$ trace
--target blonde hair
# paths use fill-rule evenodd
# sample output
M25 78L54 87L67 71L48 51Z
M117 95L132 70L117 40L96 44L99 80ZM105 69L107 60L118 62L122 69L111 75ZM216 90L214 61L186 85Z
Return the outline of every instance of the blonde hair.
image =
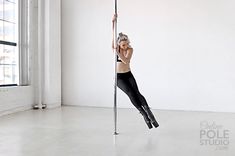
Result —
M118 45L120 45L120 42L123 41L127 41L129 45L130 41L127 35L121 32L120 32L118 37L117 40Z

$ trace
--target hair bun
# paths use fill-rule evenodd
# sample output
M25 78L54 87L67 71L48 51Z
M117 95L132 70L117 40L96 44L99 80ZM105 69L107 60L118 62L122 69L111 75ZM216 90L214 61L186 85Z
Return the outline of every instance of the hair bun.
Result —
M118 40L118 44L120 44L121 41L128 41L129 44L130 42L128 36L125 34L122 33L124 32L120 32L117 39Z

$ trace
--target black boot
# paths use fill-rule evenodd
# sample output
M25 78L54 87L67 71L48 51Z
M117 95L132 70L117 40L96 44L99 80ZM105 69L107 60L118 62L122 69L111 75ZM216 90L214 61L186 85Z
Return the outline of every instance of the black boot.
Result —
M144 118L145 121L149 129L151 129L153 127L151 123L151 121L148 117L148 116L142 107L138 108L137 108Z
M155 118L148 105L144 105L143 107L148 116L151 121L151 122L154 126L156 129L159 125Z

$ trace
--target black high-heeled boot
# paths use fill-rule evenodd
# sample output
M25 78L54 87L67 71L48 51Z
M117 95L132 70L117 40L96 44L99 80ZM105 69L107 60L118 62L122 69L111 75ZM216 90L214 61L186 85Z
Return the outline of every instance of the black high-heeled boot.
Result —
M142 107L141 108L137 108L144 118L145 122L147 125L149 129L153 128L152 123L151 125L151 121L148 117L148 116Z
M143 107L148 116L151 121L151 122L154 126L156 129L159 125L154 116L150 109L151 108L147 105L144 105Z

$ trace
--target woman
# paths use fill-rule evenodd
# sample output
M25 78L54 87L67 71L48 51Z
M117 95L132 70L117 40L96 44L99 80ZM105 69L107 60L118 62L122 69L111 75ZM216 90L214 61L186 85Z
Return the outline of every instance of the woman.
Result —
M159 125L151 111L144 96L139 92L137 84L135 79L131 71L130 66L130 61L133 53L133 49L130 45L130 43L129 39L127 35L120 32L117 41L117 47L114 46L114 41L112 41L112 48L116 50L118 55L117 62L117 85L121 90L127 94L130 99L132 103L139 111L143 116L146 123L149 129L153 128L152 123L156 129ZM118 17L115 13L112 20L113 25L113 29L117 18Z

